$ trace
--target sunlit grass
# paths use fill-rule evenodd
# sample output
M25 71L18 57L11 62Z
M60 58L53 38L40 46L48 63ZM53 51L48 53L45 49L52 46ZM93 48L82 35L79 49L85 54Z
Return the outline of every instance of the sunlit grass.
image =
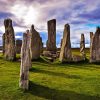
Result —
M32 69L30 71L30 79L29 77L30 82L30 86L29 91L23 91L19 89L19 76L20 66L20 62L9 62L4 60L2 54L0 54L0 100L47 100L45 99L54 100L100 100L100 65L94 64L90 64L87 62L64 64L62 64L58 61L52 63L43 57L37 61L33 61L32 65ZM80 55L79 54L79 53L77 50L72 53ZM89 57L89 53L87 52L88 57Z

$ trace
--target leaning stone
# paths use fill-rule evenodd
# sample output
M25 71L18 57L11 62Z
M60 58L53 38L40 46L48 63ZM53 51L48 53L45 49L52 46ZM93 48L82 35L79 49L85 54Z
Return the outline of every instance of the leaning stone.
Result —
M31 61L30 50L29 43L30 45L30 35L28 31L27 32L23 34L23 39L21 51L21 63L20 72L20 76L19 87L23 89L24 90L28 90L29 86L29 67L30 69L32 65Z
M62 45L61 48L59 60L62 62L71 62L72 60L72 53L71 48L70 35L70 28L69 24L66 24L64 28L63 39Z

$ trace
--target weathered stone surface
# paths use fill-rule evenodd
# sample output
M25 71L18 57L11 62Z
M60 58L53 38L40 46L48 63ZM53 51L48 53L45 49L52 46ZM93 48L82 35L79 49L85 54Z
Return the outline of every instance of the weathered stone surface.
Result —
M97 27L97 29L93 37L94 38L90 40L92 40L91 46L90 50L91 48L90 52L91 50L90 56L90 60L91 64L93 62L100 62L100 27Z
M30 69L32 65L31 61L30 50L29 43L30 45L30 35L28 30L27 32L23 34L23 40L21 50L21 61L20 72L20 76L19 87L23 89L28 89L29 87L29 67Z
M3 45L2 49L3 51L3 56L5 52L5 32L2 37L2 44L3 42L2 46Z
M70 28L69 24L66 24L64 28L63 38L62 47L61 48L59 60L62 62L68 62L72 61L72 55L71 48L70 35Z
M15 44L15 39L14 30L12 24L12 20L10 19L6 19L4 20L5 32L5 42L4 40L5 44L4 48L5 46L5 51L4 56L6 60L8 60L12 61L16 59L16 55Z
M48 36L47 45L47 49L48 51L52 51L56 52L56 19L51 19L53 20L48 21L47 25L48 23Z
M22 40L16 40L16 53L20 54L21 52Z
M43 56L50 57L52 57L52 53L49 51L43 51Z
M62 45L63 39L61 39L61 41L60 48Z
M72 58L73 58L73 62L78 62L83 61L83 57L78 55L73 55Z
M38 59L40 56L42 45L42 40L38 32L35 30L33 25L32 24L30 32L31 38L30 48L32 49L30 51L31 55L31 59L34 60Z
M90 58L93 58L91 57L92 55L92 46L93 36L94 36L93 32L90 32Z
M40 38L40 52L42 55L43 51L43 44L41 36Z
M85 48L85 39L84 34L81 34L81 38L80 45L80 52L83 59L84 61L86 59Z

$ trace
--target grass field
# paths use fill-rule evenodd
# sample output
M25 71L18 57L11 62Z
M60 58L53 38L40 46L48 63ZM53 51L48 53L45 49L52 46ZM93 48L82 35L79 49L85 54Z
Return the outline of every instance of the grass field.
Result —
M19 88L19 76L20 66L20 62L12 62L4 61L2 56L0 53L0 100L100 100L100 65L98 64L90 64L87 62L80 63L64 64L59 63L61 62L55 61L54 63L50 63L50 62L46 60L41 58L39 61L34 61L32 65L32 69L30 71L30 76L29 74L30 80L30 87L29 91L23 91L20 89ZM72 53L77 54L78 54L77 50ZM87 57L89 57L88 50L87 52Z

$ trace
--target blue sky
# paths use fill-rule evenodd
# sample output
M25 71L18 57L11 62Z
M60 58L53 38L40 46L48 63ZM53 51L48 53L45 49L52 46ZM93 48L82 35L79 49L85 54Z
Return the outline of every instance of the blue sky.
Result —
M15 30L16 39L22 39L22 34L28 29L30 29L30 27L33 23L38 32L40 32L40 34L44 43L44 45L46 44L47 36L47 21L51 19L56 19L57 23L57 39L56 39L58 48L60 46L60 42L63 35L63 31L64 27L65 24L69 23L71 28L71 43L72 47L79 47L80 45L79 46L80 41L81 33L85 33L86 47L89 47L90 38L89 33L92 32L96 33L95 32L97 26L100 26L100 0L0 0L0 46L2 43L2 34L5 32L3 23L5 18L11 18L13 21L14 30Z

